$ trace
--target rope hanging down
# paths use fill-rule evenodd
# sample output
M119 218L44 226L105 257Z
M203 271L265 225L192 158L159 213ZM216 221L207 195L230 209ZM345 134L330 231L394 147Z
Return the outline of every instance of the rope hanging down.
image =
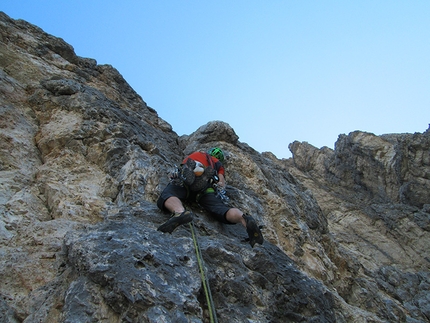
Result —
M203 259L201 253L200 247L196 236L195 229L193 222L191 222L190 227L193 239L195 249L199 267L202 282L206 299L208 306L209 314L211 323L218 323L214 304L209 284L207 277L206 277L204 268Z

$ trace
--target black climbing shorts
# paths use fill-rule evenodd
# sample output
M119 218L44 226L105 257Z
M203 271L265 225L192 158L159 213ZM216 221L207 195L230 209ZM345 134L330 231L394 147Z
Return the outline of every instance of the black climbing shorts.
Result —
M227 212L231 207L225 205L221 199L213 192L209 192L199 196L198 202L200 205L220 222L227 224L235 224L226 220L225 216ZM170 197L174 196L178 198L183 201L187 200L191 202L196 202L196 194L189 194L189 193L186 187L176 185L169 183L163 191L157 201L157 206L162 210L166 210L164 206L165 201Z
M186 199L188 195L188 191L185 187L169 183L163 191L157 201L157 205L161 210L166 211L167 211L164 206L165 201L170 197L174 196L180 199L180 200L184 200Z

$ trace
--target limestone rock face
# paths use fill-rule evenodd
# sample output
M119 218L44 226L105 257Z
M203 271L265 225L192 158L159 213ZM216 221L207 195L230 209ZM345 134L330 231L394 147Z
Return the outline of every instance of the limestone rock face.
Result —
M290 168L290 172L312 191L329 223L329 230L335 241L339 252L337 261L342 263L341 269L337 274L339 278L333 285L341 296L353 305L364 304L364 299L373 294L372 290L392 301L396 306L405 307L402 311L396 310L398 314L385 318L389 321L412 321L408 314L421 312L421 316L414 316L417 320L426 322L429 318L429 299L430 195L430 128L423 133L407 134L392 134L380 136L357 131L339 137L334 151L327 148L318 149L306 143L295 142L290 145L293 155L293 163L295 167ZM376 309L381 300L368 302L366 307Z
M318 149L306 143L294 142L290 146L294 158L279 160L271 152L259 153L240 140L234 130L225 122L213 120L189 135L179 137L142 99L111 65L98 65L95 60L76 56L72 46L24 21L10 19L4 12L0 15L0 322L208 322L209 318L190 227L182 225L170 235L156 230L169 216L156 208L156 200L169 180L169 173L189 152L219 146L226 152L227 191L231 205L253 215L263 227L265 245L252 248L245 240L247 231L239 225L221 225L195 204L187 206L195 213L194 224L219 322L428 322L430 317L429 249L430 245L430 132L377 136L359 131L340 136L335 149Z

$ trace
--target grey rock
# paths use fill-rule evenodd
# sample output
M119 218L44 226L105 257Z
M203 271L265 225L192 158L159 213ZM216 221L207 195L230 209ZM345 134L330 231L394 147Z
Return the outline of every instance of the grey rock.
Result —
M0 321L10 322L208 322L208 312L189 225L181 226L169 235L156 230L169 216L156 208L157 197L169 181L169 174L190 151L219 146L226 152L226 174L229 203L252 215L262 226L265 243L252 249L245 240L247 234L243 226L219 224L196 204L186 205L195 215L194 222L219 322L429 322L429 317L430 129L422 133L376 135L359 131L340 135L334 149L313 147L310 143L294 142L289 146L294 158L278 160L271 152L259 153L242 141L229 125L222 121L210 121L189 135L178 136L132 88L115 68L75 54L72 46L25 21L12 19L0 12L0 278Z

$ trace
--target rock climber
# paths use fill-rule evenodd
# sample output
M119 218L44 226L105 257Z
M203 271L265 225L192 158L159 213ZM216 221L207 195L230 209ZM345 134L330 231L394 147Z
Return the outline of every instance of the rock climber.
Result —
M248 234L250 244L253 248L256 243L263 244L264 239L258 225L252 216L245 214L237 208L231 207L225 204L219 192L225 188L225 170L222 164L224 160L224 153L219 147L215 147L206 152L197 151L192 153L184 159L178 170L171 175L171 180L161 194L157 202L157 206L162 210L166 210L170 212L172 217L158 228L159 231L171 233L180 225L188 223L193 220L193 214L184 207L182 201L196 201L219 221L226 224L235 224L240 223L245 227Z

